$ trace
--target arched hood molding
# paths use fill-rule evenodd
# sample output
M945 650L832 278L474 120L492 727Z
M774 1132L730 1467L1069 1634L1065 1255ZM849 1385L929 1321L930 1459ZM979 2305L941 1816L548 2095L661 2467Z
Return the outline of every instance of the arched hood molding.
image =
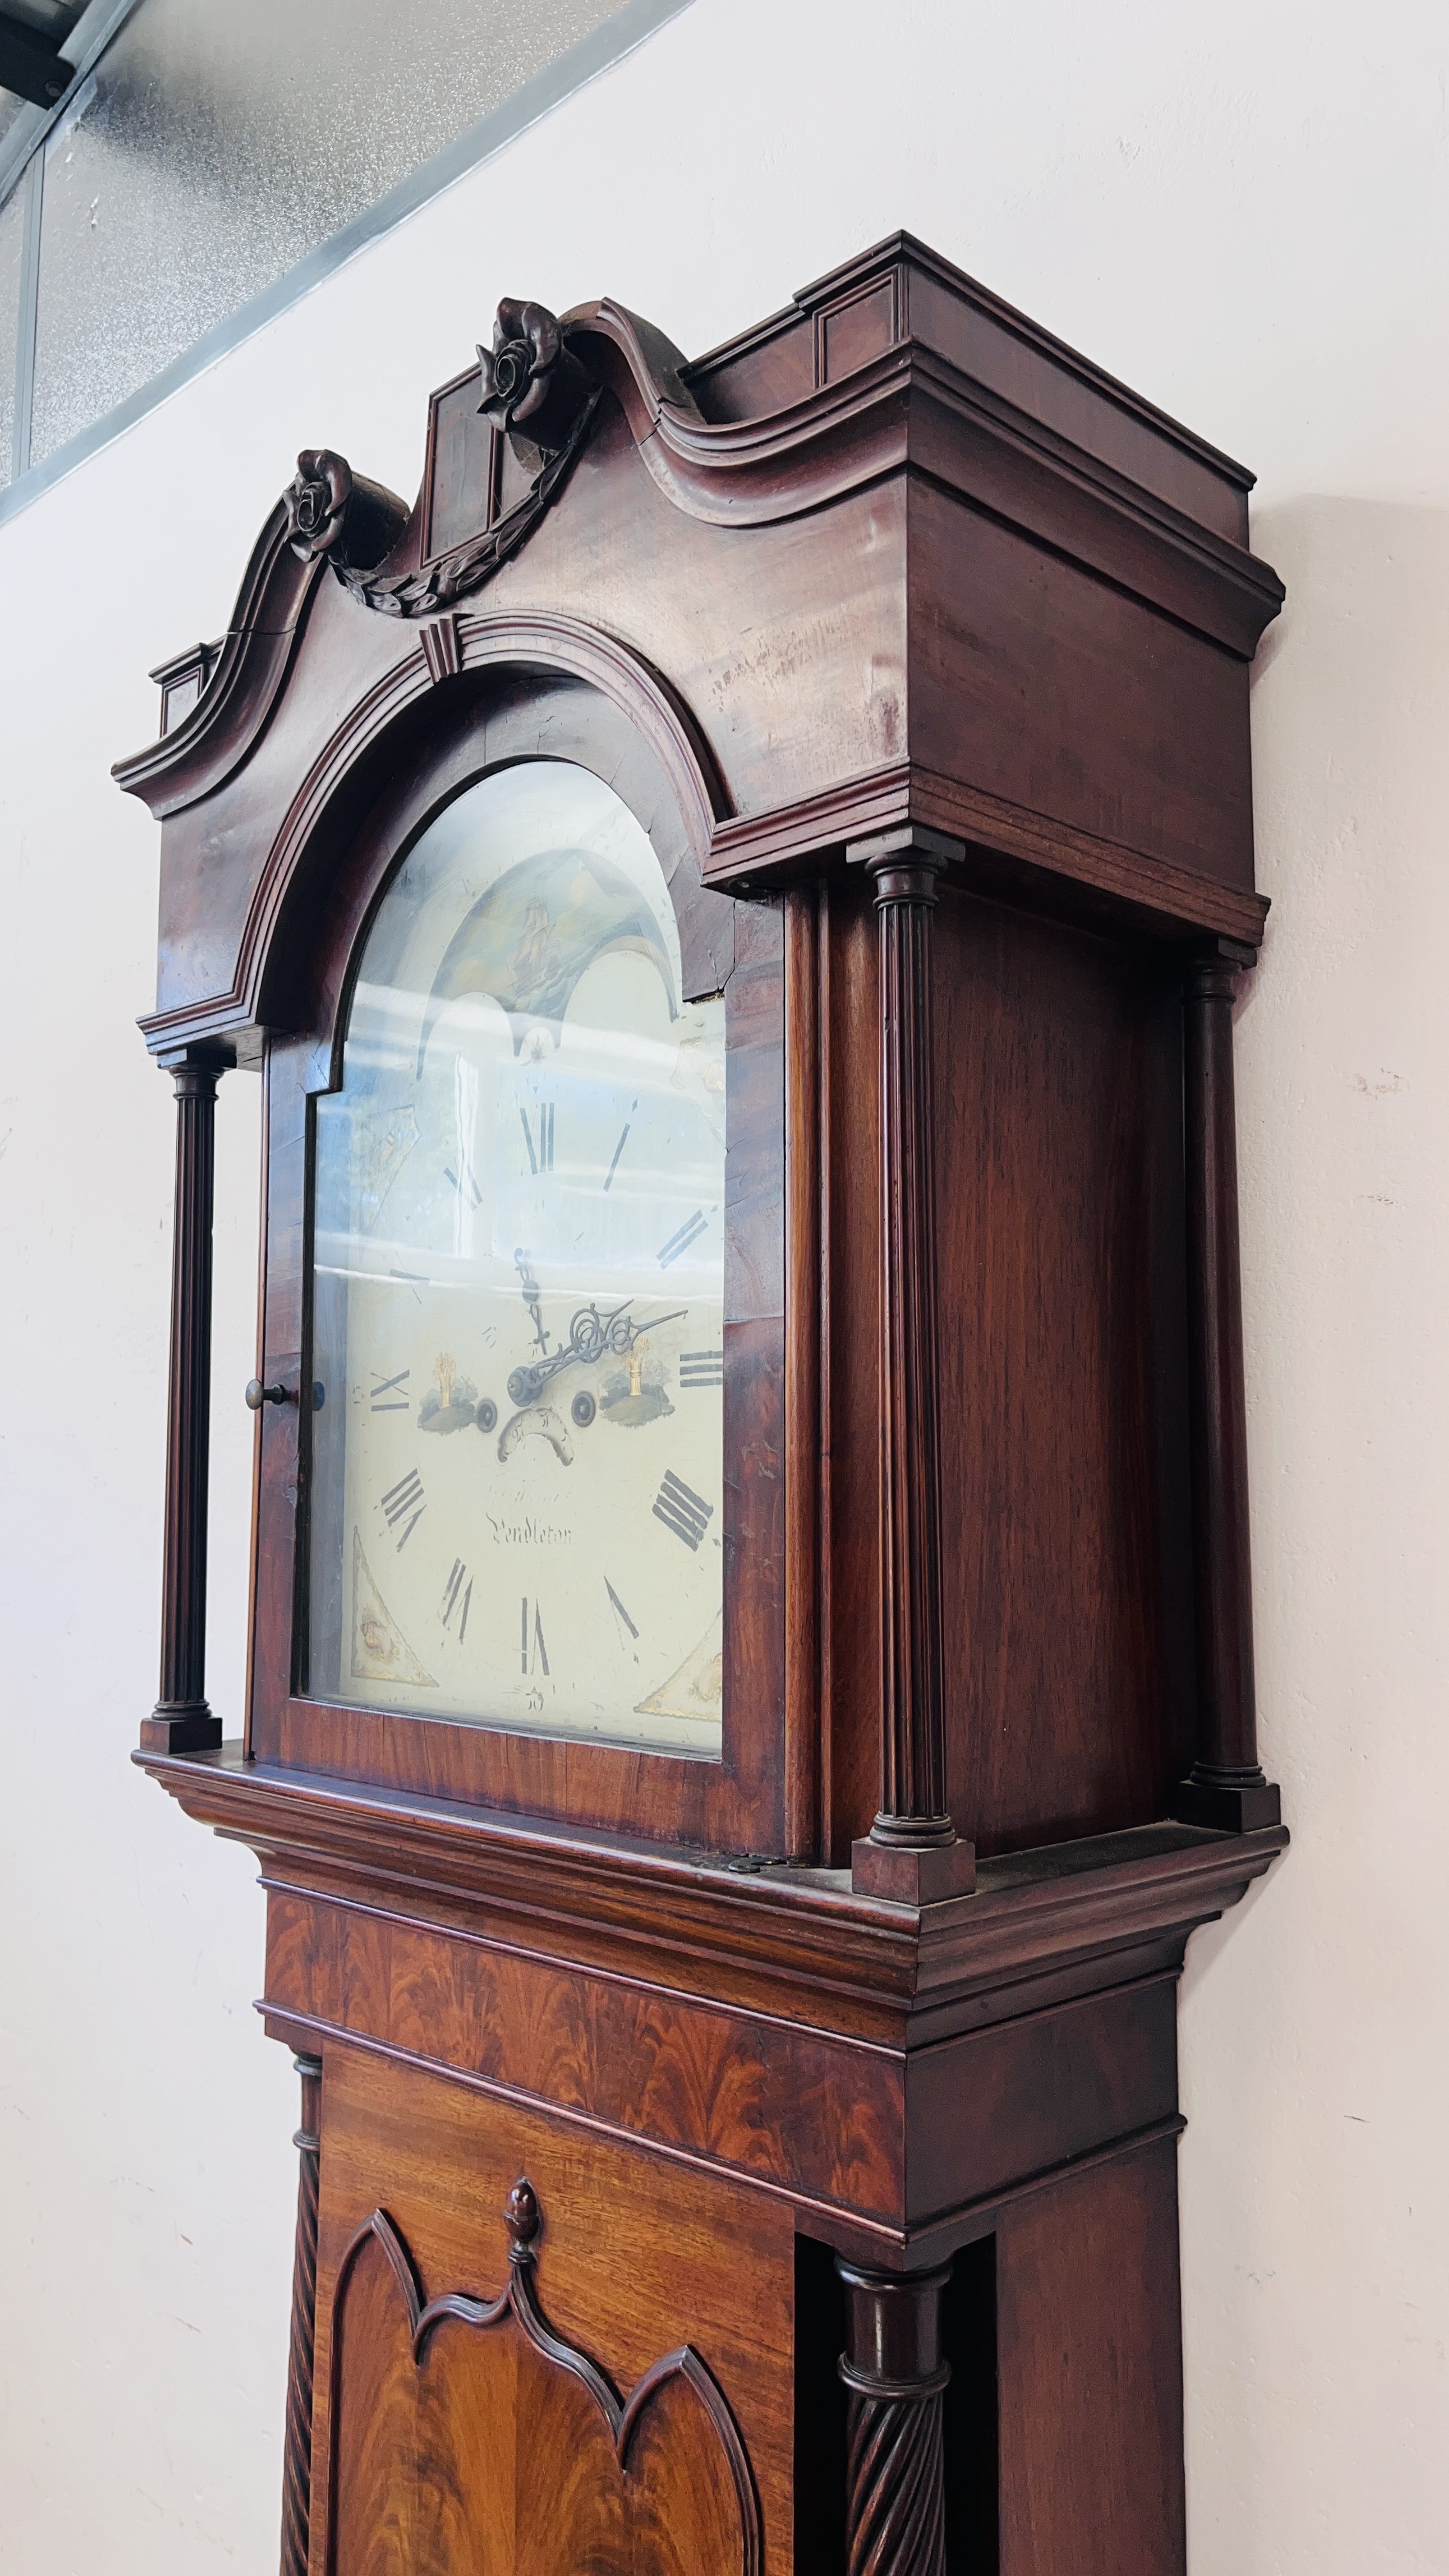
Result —
M125 791L140 796L158 820L177 812L220 789L247 759L260 738L288 676L311 602L324 568L323 554L300 557L294 547L289 495L275 504L257 539L212 671L195 705L177 727L140 752L115 764L112 773ZM409 519L406 505L382 486L356 481L352 518L384 550L394 545Z
M228 989L197 1007L154 1014L141 1023L154 1050L166 1052L209 1038L232 1043L290 1023L298 957L309 948L299 916L330 896L378 781L403 778L396 831L400 848L449 794L500 760L530 756L573 757L608 773L654 835L668 880L683 867L689 885L676 889L676 902L697 890L716 824L730 812L725 792L691 715L663 678L620 642L579 621L541 617L445 617L423 628L416 644L345 712L299 787L256 873ZM490 696L518 682L517 695L548 705L550 682L571 681L624 719L611 746L601 739L597 719L581 715L572 734L554 704L531 728L490 716ZM708 896L710 954L733 954L726 933L727 899ZM630 746L637 742L642 756L629 777ZM449 683L446 701L433 700L440 680ZM455 750L455 767L446 766L446 746Z

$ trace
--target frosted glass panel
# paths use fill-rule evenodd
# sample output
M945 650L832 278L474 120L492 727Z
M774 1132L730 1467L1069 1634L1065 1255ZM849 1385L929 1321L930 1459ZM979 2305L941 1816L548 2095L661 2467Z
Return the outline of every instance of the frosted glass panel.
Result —
M143 0L47 143L32 457L38 461L154 377L163 367L615 12L619 0L307 0L255 0L227 9L210 0Z
M14 410L20 276L24 225L24 189L19 190L0 210L0 486L10 481L13 469Z
M13 92L0 91L0 142L2 142L17 118L28 111L28 103Z

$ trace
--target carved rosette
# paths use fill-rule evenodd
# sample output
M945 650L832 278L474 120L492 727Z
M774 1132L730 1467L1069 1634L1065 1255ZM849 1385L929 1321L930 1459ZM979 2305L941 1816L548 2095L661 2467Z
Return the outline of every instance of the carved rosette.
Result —
M329 560L340 579L378 566L395 547L409 518L405 505L382 486L354 475L347 459L332 450L303 450L298 457L297 473L284 496L288 544L301 561Z
M556 455L567 446L592 388L586 371L567 346L562 327L556 317L540 304L503 298L498 307L490 348L478 345L482 399L478 408L500 431L510 435L525 461Z
M310 560L329 552L342 541L354 480L347 459L329 450L305 450L299 454L296 475L285 497L288 514L288 541L300 560Z
M847 2290L847 2348L838 2366L848 2392L847 2576L946 2576L942 2396L951 2374L941 2348L941 2298L951 2266L902 2277L866 2271L837 2258L836 2268Z
M353 475L346 459L330 450L303 450L296 477L285 497L288 543L303 560L326 559L339 582L364 606L380 614L412 619L430 616L483 586L526 541L557 495L589 433L601 390L569 347L564 326L542 305L505 298L499 305L490 348L479 344L481 411L508 440L532 482L518 501L490 527L418 570L387 572L386 559L396 548L409 516L395 497Z

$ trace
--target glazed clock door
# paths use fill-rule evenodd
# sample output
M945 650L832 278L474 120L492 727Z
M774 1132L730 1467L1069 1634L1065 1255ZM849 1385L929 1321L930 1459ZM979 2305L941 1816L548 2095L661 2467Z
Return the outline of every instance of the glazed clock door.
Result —
M320 1398L313 1429L307 1687L331 1702L433 1720L717 1760L722 1744L726 1007L722 995L685 1000L677 920L653 845L630 809L594 774L565 762L531 760L485 777L447 806L416 842L379 902L356 969L340 1089L317 1103L312 1370Z

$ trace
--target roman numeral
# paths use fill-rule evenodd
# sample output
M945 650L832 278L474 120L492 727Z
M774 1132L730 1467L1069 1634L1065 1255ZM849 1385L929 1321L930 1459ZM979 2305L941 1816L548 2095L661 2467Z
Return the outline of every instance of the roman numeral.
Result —
M537 1138L531 1126L528 1112L521 1107L519 1111L532 1174L537 1176L554 1168L554 1104L542 1102L537 1109Z
M397 1530L400 1523L405 1523L396 1541L398 1553L406 1543L426 1507L420 1478L414 1468L381 1498L381 1507L390 1530Z
M637 1097L631 1101L630 1119L626 1121L614 1151L603 1187L605 1194L610 1188L631 1127L633 1113L637 1111L638 1101Z
M449 1628L455 1612L458 1613L457 1639L461 1645L465 1639L473 1586L466 1565L460 1560L455 1560L444 1591L440 1612L441 1622L445 1630Z
M639 1631L611 1583L605 1577L605 1588L612 1606L619 1619L627 1629L631 1637L637 1640Z
M722 1350L681 1353L679 1364L679 1382L680 1388L722 1386L723 1370L723 1354Z
M708 1504L671 1471L667 1471L652 1509L655 1516L693 1551L697 1551L708 1522L713 1515L713 1507Z
M476 1209L482 1202L482 1192L467 1157L460 1152L461 1177L450 1167L445 1167L445 1176L460 1196Z
M521 1670L525 1677L540 1667L544 1676L549 1677L550 1669L541 1621L540 1606L535 1598L533 1606L532 1661L530 1655L529 1599L523 1595L521 1609Z
M406 1368L393 1377L379 1380L372 1389L370 1407L373 1412L409 1409L410 1399L401 1391L410 1375L410 1370Z
M697 1211L670 1237L657 1256L660 1268L668 1268L706 1230L708 1222L702 1211Z

